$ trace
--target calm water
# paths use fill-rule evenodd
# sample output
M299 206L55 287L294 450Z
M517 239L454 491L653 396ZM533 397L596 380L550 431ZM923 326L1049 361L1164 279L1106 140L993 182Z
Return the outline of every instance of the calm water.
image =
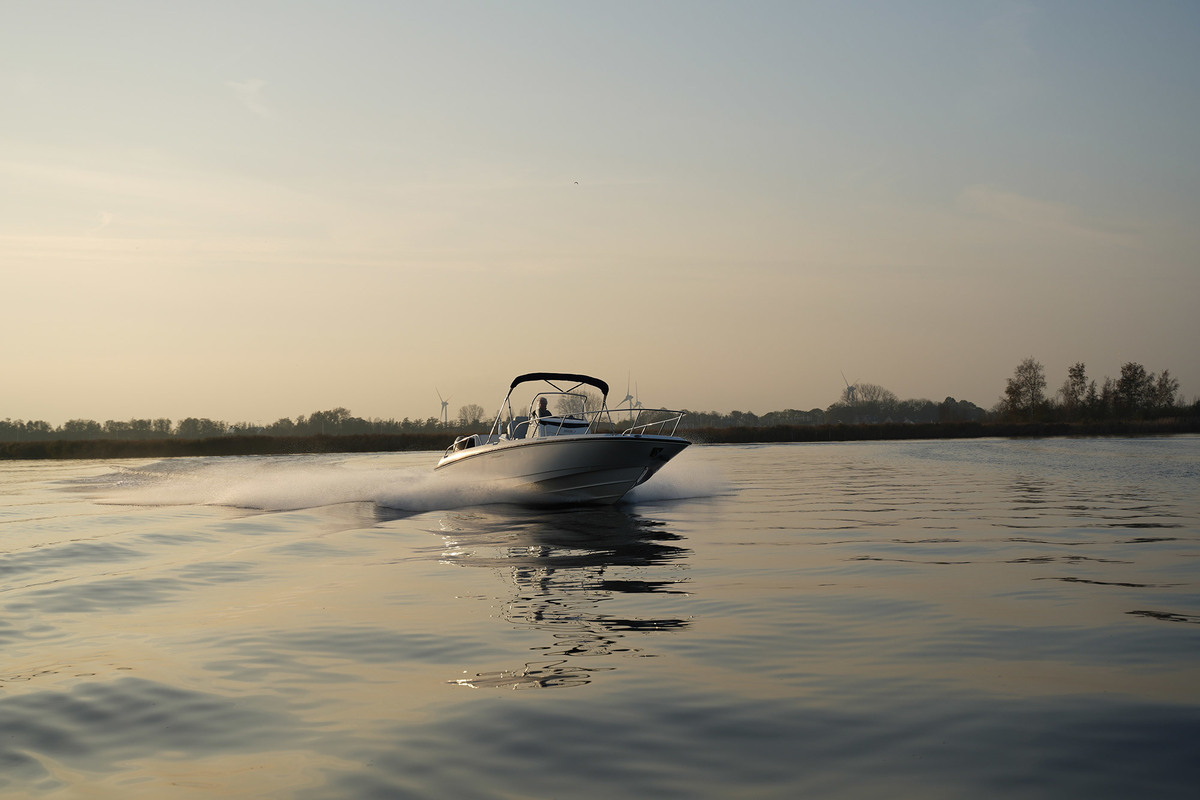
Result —
M90 462L0 462L0 796L393 798L828 797L1193 797L1200 779L1200 438L692 447L633 499L614 509L523 510L484 488L436 480L429 471L437 454Z

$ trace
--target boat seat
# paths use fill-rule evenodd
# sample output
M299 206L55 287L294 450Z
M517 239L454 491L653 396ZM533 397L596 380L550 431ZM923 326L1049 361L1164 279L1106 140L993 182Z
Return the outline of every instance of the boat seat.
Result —
M522 439L527 437L529 425L529 418L524 416L519 416L510 420L508 427L508 435L509 439Z
M578 434L585 433L588 427L588 421L572 417L549 416L539 418L536 436L541 437Z

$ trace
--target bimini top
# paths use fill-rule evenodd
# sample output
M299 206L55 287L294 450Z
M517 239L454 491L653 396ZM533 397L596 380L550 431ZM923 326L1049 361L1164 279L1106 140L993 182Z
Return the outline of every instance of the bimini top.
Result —
M556 380L573 382L577 385L586 384L599 389L606 399L609 389L608 384L600 379L581 374L542 372L519 375L515 378L510 386L510 392L520 384L533 381L544 381L551 382Z

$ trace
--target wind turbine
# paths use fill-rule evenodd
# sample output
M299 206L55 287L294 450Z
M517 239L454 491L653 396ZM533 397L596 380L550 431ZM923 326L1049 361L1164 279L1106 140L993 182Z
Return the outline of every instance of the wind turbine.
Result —
M842 372L843 381L846 383L847 391L847 397L850 405L852 406L856 404L857 396L857 379L855 384L851 385L846 378L844 372Z
M435 389L441 402L441 422L443 426L448 425L448 407L450 398L441 398L440 390Z
M617 408L624 404L628 404L628 410L632 413L634 399L634 396L629 393L629 377L627 373L627 395L617 404Z

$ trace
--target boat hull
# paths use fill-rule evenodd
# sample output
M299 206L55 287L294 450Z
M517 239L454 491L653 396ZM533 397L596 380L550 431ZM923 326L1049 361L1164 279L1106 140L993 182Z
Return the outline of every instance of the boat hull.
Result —
M441 460L435 469L461 478L499 482L529 490L533 502L613 503L617 501L635 486L645 481L689 444L687 440L674 436L588 434L576 436L560 436L485 444L452 453Z

